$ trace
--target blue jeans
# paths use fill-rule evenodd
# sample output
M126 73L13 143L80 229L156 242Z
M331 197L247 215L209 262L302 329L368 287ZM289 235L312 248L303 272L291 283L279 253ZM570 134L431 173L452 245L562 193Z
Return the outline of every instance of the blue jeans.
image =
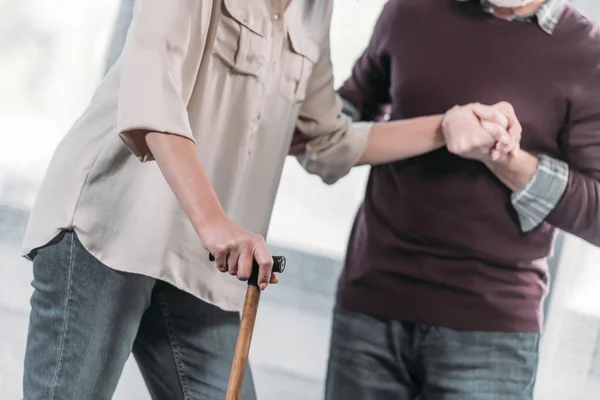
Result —
M69 231L63 233L47 246L39 250L33 261L34 273L30 320L25 359L24 400L98 400L111 399L126 361L132 351L153 399L165 400L224 399L240 321L238 313L225 311L204 302L170 285L145 276L115 271L100 263L84 249L74 233ZM256 400L250 371L247 371L242 400Z
M377 319L338 308L334 312L330 353L326 387L326 400L532 400L537 368L539 333L527 333L456 331L444 328Z

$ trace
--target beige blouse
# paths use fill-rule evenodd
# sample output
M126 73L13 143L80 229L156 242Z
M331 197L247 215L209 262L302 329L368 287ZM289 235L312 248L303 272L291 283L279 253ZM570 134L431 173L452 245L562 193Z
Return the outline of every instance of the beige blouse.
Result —
M228 216L243 228L266 235L279 180L294 128L314 138L301 162L309 172L319 174L326 182L333 182L347 173L363 152L371 124L351 125L340 117L340 105L334 90L329 45L329 28L333 0L138 0L123 54L97 89L87 109L60 143L49 166L31 214L23 245L23 253L31 257L34 250L47 243L63 229L74 229L86 249L109 268L161 279L227 310L240 310L246 284L226 274L221 274L208 260L208 256L192 226L155 163L131 139L129 133L139 129L181 135L196 141L198 153L220 201Z

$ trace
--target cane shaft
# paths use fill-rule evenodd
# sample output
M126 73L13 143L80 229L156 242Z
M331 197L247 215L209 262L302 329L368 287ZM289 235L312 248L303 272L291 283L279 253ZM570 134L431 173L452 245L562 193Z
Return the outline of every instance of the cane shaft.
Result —
M247 366L250 347L260 298L260 289L256 286L252 285L248 285L237 342L226 396L226 400L239 400L243 384L244 374Z

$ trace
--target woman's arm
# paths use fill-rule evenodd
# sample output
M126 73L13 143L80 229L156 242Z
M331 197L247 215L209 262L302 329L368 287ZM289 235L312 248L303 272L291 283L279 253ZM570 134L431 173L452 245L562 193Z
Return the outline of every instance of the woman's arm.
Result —
M155 159L167 182L178 199L200 238L202 245L216 257L216 265L223 272L227 271L241 279L250 278L254 257L260 265L258 285L264 290L271 276L272 259L262 237L242 229L232 222L225 214L199 159L187 111L187 107L201 61L204 55L213 4L210 0L136 0L134 21L130 29L120 63L122 68L118 104L117 127L120 137L133 154L143 161Z
M505 102L492 106L486 106L479 104L471 104L451 109L444 115L429 116L383 123L375 123L369 134L365 149L356 165L368 164L373 165L388 163L424 154L445 146L453 153L459 153L462 157L486 160L500 157L512 151L518 144L520 140L520 125L512 127L511 131L506 132L509 127L507 117L515 116L512 109L503 110Z
M164 176L196 230L204 247L214 255L219 270L235 275L240 279L246 280L251 276L253 259L259 263L258 285L264 290L268 283L278 283L271 271L273 262L264 240L261 236L242 229L232 222L225 214L214 191L197 154L195 143L185 137L155 132L145 134L145 141Z
M162 173L172 189L201 238L206 235L207 228L226 218L225 214L214 191L198 156L195 143L183 137L155 132L151 132L145 135L145 140L157 163Z
M438 115L383 123L375 123L372 128L368 136L365 149L356 165L374 165L387 163L400 160L427 153L442 147L446 144L445 143L441 128L441 124L443 119L443 115Z
M506 118L496 107L477 104L471 104L453 108L443 115L437 115L380 123L354 123L344 129L339 129L331 134L312 138L296 133L291 149L308 172L319 175L327 183L333 183L344 175L353 165L376 165L394 162L424 154L448 145L452 152L482 158L497 156L511 152L521 137L509 135L506 130Z

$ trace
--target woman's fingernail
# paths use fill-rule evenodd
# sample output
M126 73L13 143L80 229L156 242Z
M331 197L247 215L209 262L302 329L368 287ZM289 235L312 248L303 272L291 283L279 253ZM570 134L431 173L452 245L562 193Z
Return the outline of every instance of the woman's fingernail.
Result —
M261 282L260 287L261 290L265 290L267 286L267 284L263 283L262 284Z

